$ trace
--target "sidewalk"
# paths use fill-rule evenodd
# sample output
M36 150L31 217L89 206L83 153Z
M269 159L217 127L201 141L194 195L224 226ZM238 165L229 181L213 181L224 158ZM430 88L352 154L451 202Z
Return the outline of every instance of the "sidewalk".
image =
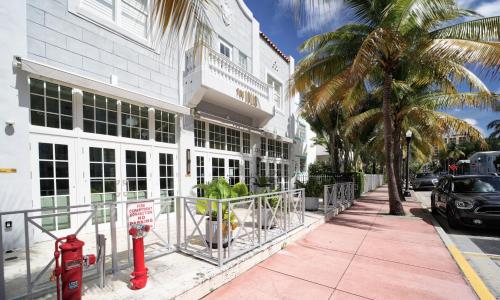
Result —
M337 216L330 222L320 226L300 240L292 244L235 279L208 295L205 299L401 299L477 299L476 295L462 276L460 271L419 203L409 202L404 203L407 217L387 216L388 206L387 188L383 187L362 197L348 210Z

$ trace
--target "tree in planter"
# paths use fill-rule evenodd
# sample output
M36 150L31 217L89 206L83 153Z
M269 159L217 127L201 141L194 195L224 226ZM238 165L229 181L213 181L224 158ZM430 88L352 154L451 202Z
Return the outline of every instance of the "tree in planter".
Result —
M214 199L227 199L246 196L249 194L247 186L243 183L238 183L233 186L230 186L226 179L222 177L219 178L214 180L208 184L199 184L193 187L196 188L201 188L204 192L205 198ZM206 239L208 239L208 233L213 222L218 220L218 202L214 201L199 199L196 203L196 210L198 214L205 215L209 217L207 221L207 234ZM238 222L236 216L233 212L229 212L229 202L222 202L221 206L222 226L223 239L226 240L229 234L228 222L231 226L231 230L235 230L238 226ZM217 248L217 243L212 241L212 247Z

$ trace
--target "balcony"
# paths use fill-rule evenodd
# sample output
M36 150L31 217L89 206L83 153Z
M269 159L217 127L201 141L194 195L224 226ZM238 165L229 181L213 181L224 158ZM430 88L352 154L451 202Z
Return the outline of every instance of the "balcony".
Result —
M186 52L186 65L184 73L184 105L191 108L196 108L201 101L220 106L253 119L255 126L262 126L273 117L274 113L273 91L269 85L234 63L225 56L206 46L200 46L191 49Z

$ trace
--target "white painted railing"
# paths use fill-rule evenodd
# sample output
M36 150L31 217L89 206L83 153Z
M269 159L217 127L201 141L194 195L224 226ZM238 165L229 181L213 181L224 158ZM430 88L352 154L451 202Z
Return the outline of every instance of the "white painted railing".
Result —
M186 62L184 76L185 77L203 67L208 67L211 73L224 82L232 82L244 90L250 91L257 95L261 99L265 99L270 102L271 88L272 87L232 61L227 57L205 45L201 45L192 48L186 52Z
M365 174L364 177L363 193L369 192L374 190L384 184L384 175L382 174Z

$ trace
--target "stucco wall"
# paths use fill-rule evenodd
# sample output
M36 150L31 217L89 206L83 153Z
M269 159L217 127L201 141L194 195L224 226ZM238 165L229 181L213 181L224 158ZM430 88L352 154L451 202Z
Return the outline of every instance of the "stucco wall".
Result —
M68 0L28 0L26 9L27 15L28 57L37 61L97 80L110 83L112 73L118 77L118 86L165 100L174 103L178 103L178 68L177 49L166 51L164 46L158 46L156 50L128 39L68 11Z

